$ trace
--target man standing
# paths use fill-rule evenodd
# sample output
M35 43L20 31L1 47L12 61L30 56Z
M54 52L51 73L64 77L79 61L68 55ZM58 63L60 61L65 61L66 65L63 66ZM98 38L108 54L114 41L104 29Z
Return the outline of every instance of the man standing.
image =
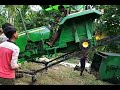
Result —
M15 42L18 37L18 32L17 34L16 28L15 28L12 26L7 26L4 28L4 32L5 36L9 39L8 40L0 44L0 84L3 85L14 85L15 71L16 69L20 67L20 64L17 63L20 50L18 46L16 46L14 42Z

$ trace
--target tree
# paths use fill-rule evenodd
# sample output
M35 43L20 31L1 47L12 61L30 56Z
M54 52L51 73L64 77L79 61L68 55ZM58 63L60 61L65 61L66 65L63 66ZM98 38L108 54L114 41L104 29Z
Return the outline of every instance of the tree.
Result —
M100 18L98 21L98 23L96 23L96 31L98 32L102 32L110 36L115 36L120 34L120 19L119 21L120 17L120 12L119 14L120 10L120 5L100 5L102 6L98 5L97 6L96 5L97 9L104 9L104 13Z
M102 34L104 33L106 36L111 37L112 37L112 38L117 36L120 35L120 12L119 14L120 10L120 5L96 5L96 9L104 9L104 14L100 17L95 24L96 24L95 27L96 25L95 29L97 33ZM120 40L114 40L116 41L112 41L112 42L107 44L107 45L102 46L99 50L110 52L110 51L112 52L116 52L120 53Z

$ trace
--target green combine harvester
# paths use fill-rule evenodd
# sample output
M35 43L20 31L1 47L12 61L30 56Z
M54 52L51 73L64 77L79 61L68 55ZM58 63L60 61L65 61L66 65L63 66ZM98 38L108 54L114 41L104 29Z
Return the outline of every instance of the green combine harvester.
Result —
M77 51L85 51L85 52L97 45L97 43L94 34L95 29L94 28L94 23L95 19L98 19L102 14L100 11L91 9L86 10L85 7L85 5L78 5L77 9L74 8L69 5L64 5L66 9L67 7L71 8L71 11L77 10L77 12L70 14L62 19L62 20L59 25L62 30L61 34L58 41L57 41L53 47L51 47L45 42L48 42L51 38L51 30L47 26L43 26L24 31L19 34L19 38L16 42L16 44L20 47L20 51L19 62L29 61L36 62L36 57L40 57L39 58L43 55L51 56L52 54L56 55L56 53L65 53ZM108 53L99 52L94 55L94 56L91 67L95 72L99 73L99 78L102 80L117 80L117 82L120 82L120 55L116 54L112 54ZM60 5L41 5L43 9L49 12L49 11L54 10L58 11L58 6ZM40 71L42 70L39 70L33 73L36 73Z
M16 43L20 48L20 55L19 60L20 62L28 60L27 61L31 60L29 61L35 60L36 57L41 57L42 55L46 55L50 56L51 54L55 54L61 52L61 53L65 53L73 51L78 51L84 49L88 49L96 45L96 41L94 35L94 21L95 19L100 17L101 16L101 12L97 10L84 10L74 13L70 14L62 19L62 20L59 25L62 30L59 40L57 41L53 47L50 47L46 42L50 40L51 36L51 31L48 27L44 26L43 26L36 28L28 30L24 31L26 32L22 32L19 34L19 38L16 42Z

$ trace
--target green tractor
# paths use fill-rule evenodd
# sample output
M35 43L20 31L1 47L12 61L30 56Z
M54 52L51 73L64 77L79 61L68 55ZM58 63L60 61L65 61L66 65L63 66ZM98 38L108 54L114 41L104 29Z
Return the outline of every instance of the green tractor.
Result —
M20 51L19 62L26 61L34 61L36 57L41 57L42 55L46 55L50 56L51 54L55 54L59 52L64 53L74 51L78 51L84 49L88 50L90 48L95 46L96 45L96 41L94 35L94 23L95 19L99 18L101 16L101 12L97 10L91 10L93 9L86 10L84 9L84 5L78 5L80 6L79 11L74 13L70 14L62 19L62 20L59 25L62 30L61 34L58 41L56 41L55 45L52 47L51 47L45 42L48 42L50 40L51 36L51 30L47 26L43 26L36 28L28 30L24 31L26 32L22 32L19 34L19 38L16 42L16 44L20 47ZM57 9L58 5L55 5L53 8ZM47 8L45 9L49 11L51 7ZM46 6L45 4L44 8Z

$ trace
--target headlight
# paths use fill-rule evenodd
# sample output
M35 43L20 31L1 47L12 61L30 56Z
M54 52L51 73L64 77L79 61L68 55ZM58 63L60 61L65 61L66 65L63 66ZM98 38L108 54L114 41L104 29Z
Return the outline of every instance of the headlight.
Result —
M86 48L90 45L89 44L87 41L84 41L82 44L83 47Z
M79 48L82 50L86 50L90 49L91 45L91 41L87 39L83 39L79 44Z

